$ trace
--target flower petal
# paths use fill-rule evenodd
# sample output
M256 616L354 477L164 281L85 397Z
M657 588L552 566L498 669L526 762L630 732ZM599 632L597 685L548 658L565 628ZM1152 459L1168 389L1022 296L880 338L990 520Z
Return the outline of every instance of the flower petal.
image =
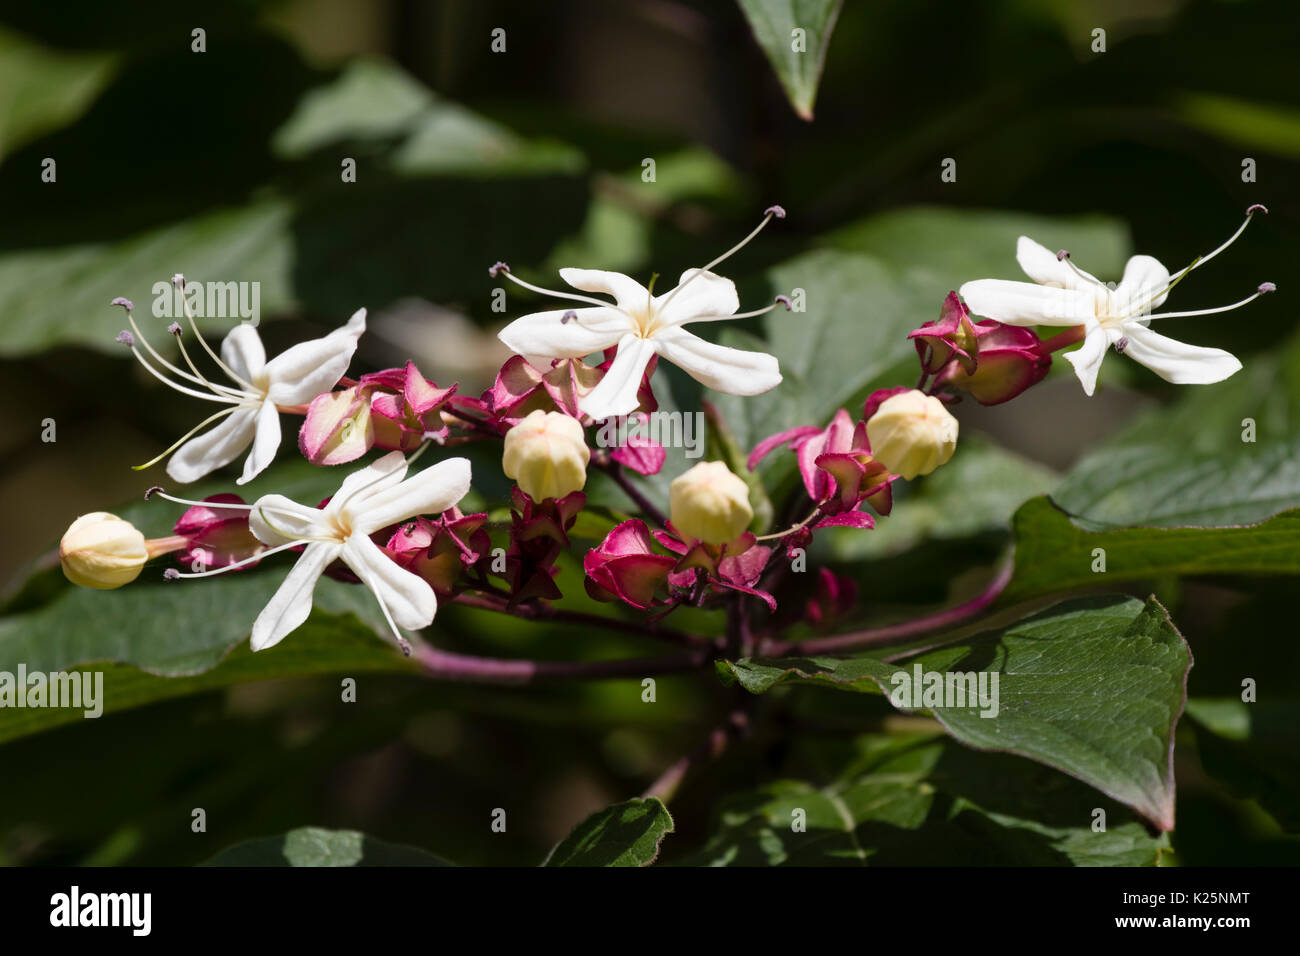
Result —
M398 484L364 496L359 495L346 505L346 511L351 520L351 526L357 534L366 535L392 524L425 514L438 514L451 508L459 502L469 490L471 479L471 467L468 459L462 457L447 459L421 471Z
M659 326L671 327L706 318L728 318L739 309L739 300L734 281L716 274L696 269L689 269L681 275L677 288L655 298Z
M1086 290L1062 289L1030 283L995 279L981 279L965 283L959 291L972 312L1007 323L1015 325L1072 326L1081 324L1094 316L1094 296Z
M192 482L230 463L253 441L256 432L258 409L249 408L239 408L214 427L185 443L173 455L169 461L166 470L168 475L177 482L186 483Z
M1095 320L1088 323L1085 340L1080 348L1064 355L1064 359L1071 363L1086 395L1093 396L1099 371L1109 343L1108 336Z
M747 396L756 395L771 389L782 381L778 360L774 356L761 352L740 350L711 343L683 329L661 329L651 340L661 356L682 368L698 381L710 388L729 394Z
M359 309L351 318L348 323L323 337L295 345L266 364L265 373L270 383L268 397L278 405L295 405L308 403L319 394L331 390L345 373L357 346L358 339L366 329L366 309Z
M434 618L437 608L437 598L431 585L416 574L402 568L365 534L353 534L342 547L341 558L371 591L385 608L399 627L410 630L416 630L428 626Z
M301 504L282 495L272 494L263 496L255 501L248 515L249 529L258 540L270 546L276 546L300 540L322 536L332 528L323 510Z
M569 268L559 269L560 277L572 287L586 292L607 294L613 296L620 308L644 309L650 303L650 294L648 289L627 275L610 271Z
M278 410L273 402L268 399L262 403L257 412L255 435L252 448L245 462L242 476L235 481L241 486L252 480L272 462L280 444L281 432Z
M1174 384L1207 384L1222 381L1241 369L1242 364L1235 356L1221 349L1186 344L1160 334L1136 322L1124 324L1124 332L1128 341L1123 353L1153 371L1162 378Z
M399 451L392 451L347 476L331 499L327 511L333 516L339 515L345 506L357 515L362 512L368 499L397 485L404 479L407 469L406 455Z
M1066 289L1086 289L1092 284L1078 274L1070 264L1059 259L1057 255L1027 236L1020 236L1017 243L1017 260L1022 270L1035 282L1042 285Z
M231 330L221 344L221 358L238 376L251 383L254 378L261 373L265 365L265 349L254 326L248 323L242 323Z
M1168 294L1167 290L1171 277L1168 269L1153 257L1145 255L1134 255L1128 261L1121 281L1112 294L1115 311L1122 315L1147 313L1164 303Z
M304 622L310 614L314 588L325 567L339 555L341 548L338 544L317 542L308 545L279 588L254 622L251 635L251 647L255 652L275 645Z
M516 319L498 333L498 339L540 371L548 370L552 359L580 359L589 354L614 346L633 326L631 318L617 309L592 307L572 310L556 310L529 314ZM563 317L571 312L575 314L565 321Z
M636 409L639 403L638 394L644 372L655 351L655 346L651 341L629 333L619 342L616 356L598 385L579 402L579 409L598 421L610 417L628 414Z

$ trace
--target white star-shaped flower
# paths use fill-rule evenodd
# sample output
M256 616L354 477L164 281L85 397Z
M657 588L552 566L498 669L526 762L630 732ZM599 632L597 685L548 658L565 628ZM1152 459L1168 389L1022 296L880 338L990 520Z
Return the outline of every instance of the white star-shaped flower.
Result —
M329 565L338 558L372 591L399 645L409 648L398 627L416 631L431 624L438 602L429 582L396 564L370 536L377 531L421 515L438 514L455 506L470 488L471 466L466 458L449 458L406 479L410 462L401 452L393 451L348 476L323 509L304 505L278 494L264 495L250 506L222 505L248 509L250 531L269 548L251 557L215 570L195 573L165 572L167 579L207 577L235 570L284 550L303 547L300 557L252 626L251 645L255 652L275 645L304 622L311 612L315 584ZM181 504L196 504L152 489L150 493Z
M280 410L300 411L316 396L331 389L345 373L366 325L366 309L358 310L345 325L323 337L296 344L268 362L259 334L251 323L238 325L223 339L219 357L204 340L191 316L190 324L199 342L233 385L214 382L200 372L185 348L178 322L168 327L178 340L187 371L168 361L148 343L130 313L128 301L114 300L128 307L127 317L135 334L123 332L117 340L129 346L137 359L156 378L183 394L227 406L202 422L154 460L138 468L148 467L174 451L166 470L173 480L188 484L228 464L251 446L238 485L249 482L272 462L281 441ZM192 438L213 422L221 422Z
M1238 308L1274 289L1272 283L1262 283L1254 294L1230 306L1188 312L1152 313L1182 278L1229 246L1242 232L1260 206L1252 206L1239 230L1216 250L1199 258L1172 278L1167 268L1150 255L1131 256L1118 285L1108 285L1073 265L1067 252L1053 253L1027 236L1018 238L1017 261L1033 283L984 278L965 283L959 291L973 312L1010 325L1082 327L1084 334L1082 347L1064 356L1073 366L1087 396L1093 394L1103 358L1110 345L1174 384L1209 384L1228 378L1242 367L1238 358L1221 349L1190 345L1153 331L1149 326L1152 320L1206 315Z
M769 354L720 346L701 338L683 328L690 323L746 318L770 311L773 307L738 315L739 302L734 282L709 270L748 243L769 220L785 216L778 206L769 208L761 225L738 245L704 267L685 270L676 287L658 296L631 277L615 272L570 268L559 270L565 282L582 292L612 295L613 303L572 293L542 289L513 276L503 262L493 267L492 275L503 273L517 284L549 296L586 303L588 307L545 311L522 316L498 333L504 343L535 366L547 370L552 359L580 359L592 353L617 346L617 355L600 383L579 402L579 409L596 420L629 414L638 407L637 392L648 363L655 354L677 365L708 388L734 395L756 395L775 387L782 379L777 359Z

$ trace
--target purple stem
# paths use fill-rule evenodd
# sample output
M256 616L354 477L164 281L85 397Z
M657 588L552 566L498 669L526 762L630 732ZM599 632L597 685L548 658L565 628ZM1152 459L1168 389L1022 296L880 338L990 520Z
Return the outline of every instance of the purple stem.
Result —
M427 676L437 679L480 684L515 686L534 684L546 680L640 678L664 674L681 673L701 669L713 659L712 651L700 651L667 657L583 662L485 658L442 651L427 645L414 647L413 659L423 667Z
M1010 562L1006 562L983 592L973 599L957 606L931 615L896 624L823 638L797 642L782 642L770 644L763 648L764 654L774 656L792 653L810 654L831 653L859 648L885 646L902 642L930 631L960 623L977 615L993 603L1010 582L1014 565Z

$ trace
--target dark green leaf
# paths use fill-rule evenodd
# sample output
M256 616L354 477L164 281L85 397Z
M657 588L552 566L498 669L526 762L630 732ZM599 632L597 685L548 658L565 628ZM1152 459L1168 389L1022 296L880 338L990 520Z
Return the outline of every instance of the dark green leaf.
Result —
M658 856L660 843L674 828L672 817L660 799L652 797L645 799L638 798L614 805L590 816L553 849L543 865L548 866L649 866Z

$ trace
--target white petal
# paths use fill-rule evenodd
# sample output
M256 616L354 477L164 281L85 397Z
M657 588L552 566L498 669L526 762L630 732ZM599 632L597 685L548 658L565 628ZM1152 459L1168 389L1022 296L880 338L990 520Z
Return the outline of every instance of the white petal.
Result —
M1080 275L1066 262L1059 259L1056 254L1027 236L1020 236L1017 243L1017 261L1025 273L1038 284L1067 289L1076 289L1087 288L1095 283L1101 285L1094 277L1093 284Z
M405 476L407 469L406 457L401 451L391 451L365 467L348 475L331 498L326 510L332 518L341 514L345 508L351 509L356 513L360 513L369 498L399 484Z
M469 490L471 478L470 461L465 458L451 458L429 467L396 485L365 497L360 506L354 501L348 504L346 512L355 533L366 535L392 524L420 515L441 513L458 503Z
M979 315L1013 325L1075 326L1084 323L1095 315L1093 294L1087 290L1071 290L1015 281L994 279L981 279L965 283L959 290L971 311Z
M614 360L597 386L579 402L579 409L597 421L610 417L625 415L635 410L639 403L637 393L647 365L656 350L651 342L638 336L629 334L621 340Z
M263 650L276 644L303 623L311 612L314 587L326 566L340 554L341 546L333 543L312 543L307 546L284 581L253 624L250 647L255 651Z
M256 330L251 324L244 323L237 326L229 332L221 344L221 358L240 377L250 383L265 367L265 352L264 347Z
M690 269L682 274L677 288L656 298L657 318L660 325L675 326L690 322L698 317L729 316L739 310L739 301L735 285L731 280L711 272L704 272L698 269Z
M416 630L428 626L434 618L437 608L437 600L431 585L419 576L400 567L368 537L357 534L349 537L343 548L341 557L388 611L395 623L401 628Z
M778 385L782 380L778 360L773 356L763 352L741 350L711 343L683 329L666 329L656 334L652 340L661 355L683 369L707 387L729 394L746 396L760 394Z
M323 536L329 533L333 527L322 510L298 503L282 495L270 494L257 499L249 513L249 529L258 540L270 546L276 546L308 538Z
M570 268L564 268L558 271L562 279L571 286L585 292L611 294L620 308L642 310L649 304L650 296L648 289L629 276L616 272Z
M281 439L281 430L278 411L273 401L265 400L259 408L257 414L255 435L252 448L245 462L243 474L235 483L242 485L252 480L271 463L279 447Z
M365 310L361 309L354 314L347 324L323 337L295 345L267 363L265 372L270 383L268 398L279 405L296 405L308 403L319 394L331 390L347 370L361 334L365 331Z
M1145 255L1135 255L1128 260L1122 279L1112 294L1115 309L1121 316L1141 312L1145 313L1164 303L1167 297L1167 288L1171 277L1168 269L1153 257ZM1163 293L1152 299L1158 292Z
M1221 349L1189 345L1160 334L1136 322L1124 324L1124 334L1128 341L1124 353L1173 384L1207 384L1222 381L1241 369L1241 363L1235 356Z
M1074 368L1086 395L1090 396L1094 394L1098 374L1109 344L1108 336L1095 320L1088 324L1086 337L1081 347L1063 356Z
M258 410L250 408L239 408L214 427L185 443L173 454L166 468L167 474L174 480L181 483L192 482L230 463L254 440Z
M587 355L614 346L633 326L632 318L616 309L591 307L572 310L565 309L534 313L520 317L502 329L498 336L504 344L542 371L549 369L551 359L583 358ZM563 317L571 311L577 314L564 322Z

